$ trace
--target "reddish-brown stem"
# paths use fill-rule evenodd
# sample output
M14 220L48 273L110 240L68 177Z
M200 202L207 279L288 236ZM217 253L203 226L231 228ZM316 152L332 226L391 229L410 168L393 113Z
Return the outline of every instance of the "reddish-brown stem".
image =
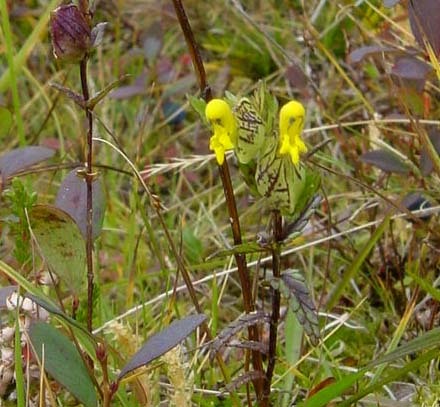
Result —
M200 52L182 3L181 0L173 0L174 8L191 56L201 93L206 102L212 99L211 90L206 78L206 74ZM238 245L242 243L240 224L228 165L226 160L219 168L227 204L233 237L234 244ZM254 311L254 301L252 297L252 286L247 267L245 255L241 254L235 254L239 277L242 291L244 308L246 313ZM260 352L256 351L252 351L252 362L253 366L256 371L263 372L263 365ZM263 407L268 406L262 401L263 389L263 380L258 379L254 381L255 390L259 404ZM251 326L249 329L249 338L253 341L259 341L259 334L257 326Z
M93 119L92 112L86 107L87 129L87 146L86 169L85 179L87 191L86 200L86 211L87 215L86 224L86 247L87 269L87 328L91 333L93 329L93 287L94 283L93 264L93 248L92 231L93 209L93 204L92 185L94 176L92 167L93 161L93 144L92 140L93 134ZM87 62L88 58L87 56L80 62L80 71L81 83L83 98L86 103L89 99L89 91L87 77Z
M264 400L266 404L270 405L271 383L276 362L277 334L280 315L280 292L276 284L271 288L272 300L272 310L270 322L268 361L266 373L266 378L264 388ZM282 239L283 234L282 225L282 218L281 214L277 209L272 212L272 227L275 244L272 250L272 264L273 276L275 279L279 279L281 274L281 257L279 244Z

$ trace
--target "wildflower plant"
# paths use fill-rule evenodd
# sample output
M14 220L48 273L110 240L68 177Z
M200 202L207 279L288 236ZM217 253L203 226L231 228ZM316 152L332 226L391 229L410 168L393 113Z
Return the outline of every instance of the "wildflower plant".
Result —
M226 100L214 99L206 103L205 114L214 132L210 140L210 148L215 151L217 162L222 169L225 165L224 154L227 149L233 149L236 157L239 169L252 194L259 198L263 198L272 216L271 233L263 249L272 254L272 275L269 279L272 295L268 357L263 388L260 393L254 374L259 372L249 372L248 380L253 380L259 405L263 406L270 405L271 383L276 361L277 337L281 303L281 291L288 298L289 312L294 313L308 334L312 343L317 344L319 337L319 327L315 307L309 295L303 278L299 272L289 269L283 271L281 261L281 247L290 233L288 226L289 222L283 222L283 216L290 221L301 219L297 233L308 219L320 181L320 175L301 162L301 158L308 150L301 135L305 120L305 109L299 101L291 101L283 105L278 114L278 101L267 89L264 82L260 82L258 87L252 96L239 99L228 92ZM248 326L260 318L263 324L268 315L263 312L260 317L250 313L245 317L235 321L218 336L213 345L215 352L229 339L239 326ZM239 377L237 385L243 384L243 377Z

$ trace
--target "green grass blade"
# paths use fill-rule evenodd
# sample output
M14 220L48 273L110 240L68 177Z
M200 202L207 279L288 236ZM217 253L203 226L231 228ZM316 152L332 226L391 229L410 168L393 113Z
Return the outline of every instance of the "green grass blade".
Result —
M13 65L17 71L24 65L28 57L35 46L40 40L40 38L47 30L50 13L60 2L59 0L52 0L47 6L44 12L42 13L38 22L24 44L14 57ZM0 93L3 93L10 85L10 80L11 73L10 69L6 69L0 78ZM5 0L1 0L1 1L5 3Z
M423 354L416 359L408 363L400 368L394 369L383 377L382 380L378 381L371 385L366 387L359 392L354 396L343 402L338 405L341 407L346 407L356 405L355 403L367 395L379 389L385 385L389 383L397 380L406 375L407 373L414 372L422 365L439 356L439 349L431 349L431 350Z
M17 295L16 321L15 326L14 348L15 370L16 387L17 403L17 407L25 407L26 405L25 384L24 379L22 359L21 337L20 328L20 317L19 312L20 308L19 304L22 303Z
M0 9L2 25L5 43L7 61L9 66L9 81L12 93L13 104L19 142L20 146L24 146L26 144L23 120L20 107L21 106L20 101L17 83L17 76L20 70L15 67L14 55L13 42L6 0L0 0Z
M372 249L382 235L385 231L388 225L391 216L387 216L377 228L363 249L359 252L357 256L349 268L345 272L341 280L335 287L335 288L331 294L327 305L327 309L332 309L336 304L340 298L344 290L349 284L350 280L354 277L359 270L361 266Z

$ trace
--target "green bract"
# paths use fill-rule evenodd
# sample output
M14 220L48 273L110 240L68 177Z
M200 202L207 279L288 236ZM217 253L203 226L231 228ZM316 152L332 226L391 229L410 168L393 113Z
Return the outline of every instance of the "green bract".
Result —
M222 107L227 107L224 116L217 108L214 121L212 111L212 101L207 105L206 115L214 128L214 135L211 139L211 149L216 151L217 161L222 164L225 150L233 147L238 161L240 171L245 181L253 194L265 198L270 210L280 210L283 215L292 217L299 213L314 196L319 186L320 180L319 175L306 167L300 161L301 154L306 152L307 148L301 137L305 116L305 110L302 104L296 101L291 101L282 106L278 115L278 103L275 97L268 92L264 82L260 82L259 86L251 97L238 99L231 94L227 94L227 102L223 102ZM232 141L226 146L223 142L216 143L220 140L220 135L226 133L233 136L227 138ZM225 128L233 129L225 132ZM231 111L230 105L234 106Z

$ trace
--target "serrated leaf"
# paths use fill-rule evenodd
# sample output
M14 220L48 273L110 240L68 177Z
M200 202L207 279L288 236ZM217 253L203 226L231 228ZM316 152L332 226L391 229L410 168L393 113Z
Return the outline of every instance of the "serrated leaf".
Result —
M231 392L233 392L237 390L237 389L245 384L252 382L252 381L261 380L265 378L263 372L259 371L249 371L241 375L229 383L225 386L226 391Z
M7 109L1 106L0 107L0 138L4 138L3 137L8 135L13 123L13 117L11 112Z
M55 154L55 150L40 146L30 146L28 147L18 148L10 151L0 157L0 172L4 183L7 178L40 162L46 160Z
M87 223L87 186L84 178L78 175L78 168L70 172L63 181L58 191L55 205L62 210L68 213L75 221L79 228L84 239L86 239ZM92 184L93 211L92 220L92 239L95 240L101 233L104 218L106 203L101 178L97 177Z
M262 144L263 146L266 129L265 125L259 113L248 98L242 98L234 108L234 115L238 124L238 131L237 144L235 150L238 160L241 164L246 164L260 155Z
M289 298L289 307L295 315L309 337L313 345L317 345L319 342L320 334L318 317L315 305L310 295L303 276L296 270L289 269L281 273L281 280L287 290L285 290Z
M234 335L248 327L251 326L262 323L268 323L270 320L268 315L262 311L258 311L250 313L241 316L232 322L218 334L218 335L209 345L211 353L211 360L220 349L228 343Z
M152 336L129 361L121 370L117 380L119 380L132 371L151 362L176 346L187 337L200 325L206 320L206 316L202 314L195 315L191 315L183 319L175 321L162 331Z
M57 382L63 386L82 403L87 407L96 407L98 402L95 387L80 355L71 341L58 330L49 324L41 322L35 322L30 325L29 335L33 348L41 362L44 355L44 368Z
M78 294L84 286L86 273L85 264L86 255L85 252L85 242L76 223L69 214L54 206L44 205L37 205L32 208L29 215L32 230L36 240L38 248L49 267L72 292Z
M409 172L409 169L405 163L398 157L394 154L386 150L374 150L363 154L360 156L360 160L366 163L377 167L386 172L392 172L406 174Z

